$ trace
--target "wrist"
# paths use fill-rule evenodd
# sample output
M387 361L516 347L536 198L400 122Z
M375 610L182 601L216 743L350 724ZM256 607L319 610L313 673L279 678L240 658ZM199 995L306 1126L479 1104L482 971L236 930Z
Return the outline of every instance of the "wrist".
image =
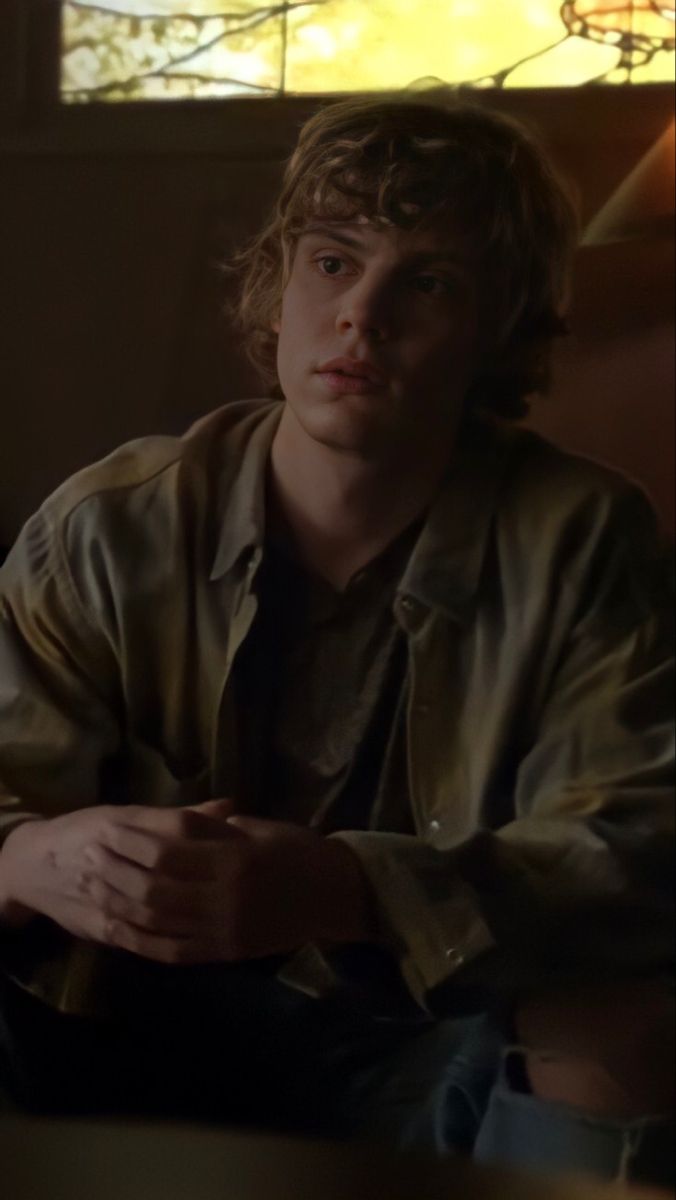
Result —
M324 859L322 877L326 891L325 919L321 940L336 943L379 942L378 924L375 901L369 881L356 854L345 842L337 838L327 837L323 839Z
M26 876L21 867L25 846L34 836L36 824L43 824L42 818L29 817L11 830L0 848L0 923L5 926L20 927L28 923L36 915L36 910L25 903L19 895L18 881Z

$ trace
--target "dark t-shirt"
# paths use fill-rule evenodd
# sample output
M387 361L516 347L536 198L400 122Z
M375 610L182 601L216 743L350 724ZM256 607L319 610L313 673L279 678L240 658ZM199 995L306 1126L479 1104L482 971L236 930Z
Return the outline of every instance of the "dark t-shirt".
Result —
M258 610L250 633L238 655L234 667L242 804L248 811L316 827L327 833L340 829L384 829L400 832L413 832L408 796L405 747L405 716L407 685L407 642L392 613L392 600L421 526L417 521L372 562L354 575L342 593L306 569L275 544L267 544L257 583Z

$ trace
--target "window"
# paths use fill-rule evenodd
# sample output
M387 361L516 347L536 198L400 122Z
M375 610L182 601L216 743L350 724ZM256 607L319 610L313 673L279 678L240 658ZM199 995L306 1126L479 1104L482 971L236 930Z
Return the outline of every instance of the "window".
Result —
M642 83L671 80L674 68L674 0L444 0L253 0L63 0L61 15L61 100L71 103L321 94L404 86L436 79L479 87L544 87L602 83Z

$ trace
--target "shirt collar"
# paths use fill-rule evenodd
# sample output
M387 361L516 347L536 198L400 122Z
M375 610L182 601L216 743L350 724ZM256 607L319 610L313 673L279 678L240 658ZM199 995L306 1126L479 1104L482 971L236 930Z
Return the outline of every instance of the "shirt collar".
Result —
M474 419L465 423L460 432L447 475L433 503L397 589L398 596L408 598L428 608L441 608L454 620L463 621L469 616L481 573L510 442L508 431L494 421ZM265 533L265 483L268 458L283 409L283 401L251 401L228 406L235 418L229 439L228 459L220 477L219 498L220 529L210 579L215 581L229 571L244 551L263 548Z
M219 517L219 533L210 577L212 581L219 579L230 570L244 551L263 547L265 533L265 488L267 464L272 444L283 409L283 401L264 402L255 401L232 404L233 415L237 418L228 440L228 458L220 474L217 510Z

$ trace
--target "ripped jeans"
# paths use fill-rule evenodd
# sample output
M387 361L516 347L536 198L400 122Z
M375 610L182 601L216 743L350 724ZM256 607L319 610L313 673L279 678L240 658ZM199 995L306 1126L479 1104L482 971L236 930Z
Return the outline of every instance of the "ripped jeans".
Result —
M632 1181L666 1187L674 1187L674 1114L668 1113L627 1120L603 1116L567 1105L541 1100L529 1091L523 1066L524 1048L509 1044L496 1021L487 1014L441 1021L413 1036L379 1064L365 1071L358 1111L359 1135L396 1144L400 1148L469 1154L478 1162L508 1165L551 1174L576 1173L619 1182Z
M600 1117L569 1106L542 1101L530 1093L518 1065L521 1050L510 1046L497 1020L487 1013L437 1021L376 1019L336 998L316 1001L248 968L154 969L112 1022L58 1014L9 981L0 982L0 1109L53 1115L167 1118L261 1128L304 1136L364 1140L441 1155L458 1152L482 1161L552 1172L585 1172L598 1178L673 1185L673 1115L652 1115L629 1121Z

